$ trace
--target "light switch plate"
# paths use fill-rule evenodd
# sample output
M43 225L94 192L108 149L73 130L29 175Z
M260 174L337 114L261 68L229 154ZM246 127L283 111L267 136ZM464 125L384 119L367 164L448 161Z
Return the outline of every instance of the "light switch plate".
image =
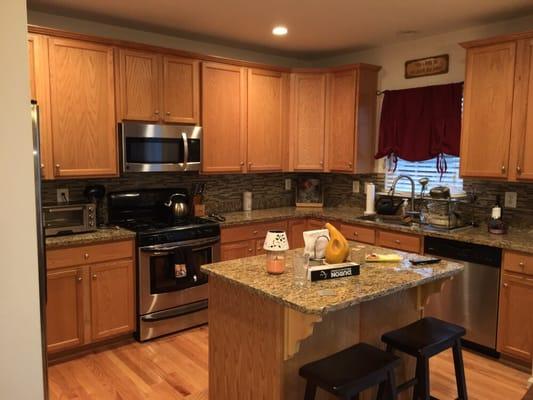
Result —
M285 181L285 190L287 191L291 190L291 187L292 183L290 178L286 178Z
M505 196L504 205L505 208L516 208L517 206L517 193L515 192L505 192Z
M359 180L353 180L352 188L352 192L355 193L359 193L360 191L360 184Z
M57 189L56 194L57 192L57 203L61 204L62 203L68 203L69 201L69 189L67 188L59 188L61 189Z

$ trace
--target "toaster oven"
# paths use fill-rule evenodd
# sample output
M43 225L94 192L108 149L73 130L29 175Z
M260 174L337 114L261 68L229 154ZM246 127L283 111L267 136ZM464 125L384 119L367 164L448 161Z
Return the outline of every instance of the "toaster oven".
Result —
M43 220L45 236L51 236L87 232L96 231L96 205L93 203L86 203L76 204L70 203L68 204L49 205L43 207Z

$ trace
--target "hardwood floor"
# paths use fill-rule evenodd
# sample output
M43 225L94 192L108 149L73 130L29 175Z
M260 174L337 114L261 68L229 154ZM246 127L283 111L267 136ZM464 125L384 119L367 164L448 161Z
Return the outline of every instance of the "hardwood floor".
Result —
M51 366L49 370L50 396L51 400L62 399L113 399L134 400L138 399L161 400L171 399L178 400L207 400L208 375L207 371L208 349L208 327L205 326L141 344L136 342L120 346L114 346L68 361ZM467 382L470 400L520 400L525 393L528 374L495 361L464 350ZM431 360L431 380L432 394L441 400L456 399L456 393L451 352L445 352Z

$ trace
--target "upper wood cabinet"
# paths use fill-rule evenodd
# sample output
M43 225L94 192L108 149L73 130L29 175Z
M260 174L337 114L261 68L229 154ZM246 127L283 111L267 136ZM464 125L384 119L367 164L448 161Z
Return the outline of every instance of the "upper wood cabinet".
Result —
M50 99L51 135L53 149L54 177L112 176L117 175L117 137L116 133L113 47L105 45L69 39L49 38Z
M195 60L149 52L127 49L119 49L120 75L120 112L122 120L133 120L153 122L182 123L189 123L194 124L199 122L199 62Z
M328 162L326 169L330 171L352 173L370 173L374 171L375 132L377 76L379 68L365 65L350 69L336 71L328 74L327 115L326 132L327 146L329 153Z
M507 178L508 174L509 154L513 100L514 74L516 53L516 42L510 42L476 48L472 48L467 51L463 123L461 147L461 176L479 177Z
M158 54L148 52L144 52L127 49L119 49L120 67L120 84L121 114L123 120L159 121L161 112L159 108L160 99L159 88L159 70L160 63Z
M326 115L326 97L327 73L293 73L291 77L291 103L290 130L292 142L291 151L291 166L296 171L322 171L325 165L326 145L325 131Z
M36 41L38 37L32 34L28 34L28 52L29 68L30 90L30 95L31 99L36 99L36 86L35 81L36 73L35 69L36 57Z
M162 105L163 113L163 121L170 123L186 123L195 124L199 123L199 94L200 89L199 78L199 61L196 60L164 55L162 60L163 64L163 76L162 85L163 101Z
M225 64L208 62L202 64L202 97L203 141L203 172L210 173L230 173L247 172L246 157L247 126L246 122L247 104L247 73L246 68Z
M289 102L289 75L285 73L267 70L255 69L248 69L248 103L247 152L248 172L266 172L281 171L286 163L288 155L288 124Z

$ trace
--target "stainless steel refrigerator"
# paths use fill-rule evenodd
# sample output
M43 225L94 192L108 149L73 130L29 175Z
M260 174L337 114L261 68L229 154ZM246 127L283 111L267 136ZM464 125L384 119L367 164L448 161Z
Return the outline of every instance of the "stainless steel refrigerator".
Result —
M47 353L46 344L46 311L47 291L45 247L44 232L42 216L41 183L41 167L39 125L39 109L36 101L32 99L31 104L32 132L33 138L34 171L35 187L36 214L37 232L38 258L39 289L40 301L41 329L43 370L44 398L48 399Z

